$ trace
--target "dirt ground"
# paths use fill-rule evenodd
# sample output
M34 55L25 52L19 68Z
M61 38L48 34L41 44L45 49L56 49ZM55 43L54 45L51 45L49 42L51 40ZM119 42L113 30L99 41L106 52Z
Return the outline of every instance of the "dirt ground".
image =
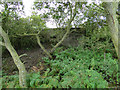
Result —
M43 70L47 67L44 65L44 60L43 62L42 57L46 57L47 55L46 56L42 49L38 46L38 47L32 49L26 50L28 49L17 50L17 52L19 56L23 54L28 54L24 56L23 56L20 58L21 60L25 65L27 71L30 72L31 70L36 71L38 71L39 68L39 70ZM18 70L15 64L14 63L12 58L11 55L7 55L10 53L5 53L2 58L2 71L8 75L12 75L18 73ZM74 36L70 37L64 40L64 43L63 41L62 46L67 47L70 45L74 47L76 47L78 45L78 41L77 41L76 37L72 37ZM44 44L43 46L47 49L45 50L50 51L52 47L51 46L49 43L44 43Z
M35 71L35 72L39 70L43 70L47 67L44 65L44 60L43 62L42 57L46 57L45 53L44 53L40 47L38 47L33 49L27 50L19 50L17 51L18 55L26 54L28 55L23 56L20 58L21 60L25 65L26 69L28 72ZM8 75L12 75L18 73L18 70L15 64L14 63L14 62L11 56L10 56L6 58L2 58L2 71ZM46 45L45 47L49 52L50 50L52 48Z

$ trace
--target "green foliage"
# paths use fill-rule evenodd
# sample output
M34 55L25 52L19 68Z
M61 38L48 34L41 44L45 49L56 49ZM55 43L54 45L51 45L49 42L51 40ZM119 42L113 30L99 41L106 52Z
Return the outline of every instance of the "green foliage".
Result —
M34 13L33 15L29 17L23 18L19 16L18 12L22 14L24 14L23 10L24 6L23 6L22 2L5 2L0 4L4 6L4 9L2 11L0 16L2 17L2 27L4 31L8 34L11 42L13 46L14 48L15 46L15 50L16 49L20 48L19 49L23 48L25 49L27 47L31 48L36 46L37 44L35 35L34 37L28 36L23 36L26 34L34 34L46 27L45 25L45 21L43 20L41 15L38 15ZM20 6L21 8L18 7ZM4 47L3 50L4 52Z
M101 50L99 51L104 53L105 52L110 52L113 56L117 56L115 54L115 50L111 39L110 34L108 27L109 26L104 26L98 29L96 29L92 31L86 30L86 36L82 36L79 40L78 38L79 44L80 46L84 48L88 48L88 49L96 51L94 50Z
M9 76L4 76L2 79L2 88L20 88L19 83L19 79L18 75L13 75Z
M117 81L118 82L118 63L116 59L113 59L110 53L106 53L105 59L104 57L104 53L98 51L94 51L86 49L85 50L80 47L75 47L77 48L70 48L64 51L60 52L62 48L58 48L54 54L55 56L56 54L56 59L54 60L49 60L46 56L44 59L46 63L46 65L50 65L50 67L46 70L44 74L40 75L42 74L40 72L36 73L29 73L27 77L28 87L37 88L70 88L68 87L77 88L104 88L108 87L108 83L116 84ZM18 77L16 76L4 76L3 79L3 87L19 87L18 84Z
M1 84L0 89L2 89L2 77L1 79L2 75L2 70L0 70L0 86Z
M55 57L56 56L55 60L49 60L47 57L43 58L46 63L46 65L50 66L45 72L42 76L40 72L36 73L32 73L28 74L27 79L28 87L37 88L54 88L52 87L59 88L70 88L68 87L77 88L104 88L108 87L109 83L115 84L120 83L118 79L119 79L120 75L118 72L118 61L112 57L113 55L109 52L112 52L111 48L113 47L111 42L109 41L111 40L107 26L103 26L103 21L99 19L94 19L97 15L96 16L97 12L94 13L92 9L89 10L85 12L85 17L91 17L85 24L84 22L86 29L86 37L84 36L81 38L80 47L72 48L70 48L64 51L61 50L64 48L58 48L54 53ZM41 18L41 16L35 15L35 14L30 17L26 18L18 18L16 14L12 12L10 17L7 18L7 21L3 27L7 29L5 29L7 33L7 30L8 30L8 34L10 37L12 44L16 44L15 48L18 44L19 49L21 46L22 48L29 45L34 46L36 42L35 38L33 37L27 38L29 37L19 37L13 38L13 36L15 36L19 34L23 34L23 35L31 33L35 33L45 28L45 23ZM52 14L53 19L58 23L58 26L66 26L64 19L68 14L70 11L70 3L61 3L65 6L62 8L60 4L58 4L58 8L54 9L47 4L46 4L45 8L51 8L49 14ZM20 88L19 83L18 77L17 75L11 76L6 76L4 75L2 81L3 79L3 88L14 88L12 87ZM53 32L50 32L52 38L53 37L57 35L55 34L59 34L58 39L62 38L63 31L60 36L59 32L58 31L58 30ZM49 37L48 33L46 32L42 33L44 37ZM66 6L68 9L67 13L64 12ZM46 18L50 15L45 14L44 18ZM54 39L50 41L58 42L59 40L54 40ZM37 2L36 4L38 5L37 8L41 8ZM79 19L76 16L77 20L81 20L83 18ZM101 15L100 12L99 15ZM94 21L97 20L97 22ZM101 28L99 27L102 26Z
M40 31L44 28L46 27L45 24L44 20L42 20L40 15L32 15L31 17L23 18L17 18L13 16L9 16L7 19L6 23L3 25L2 26L5 31L6 31L9 36L11 42L13 46L14 48L15 46L15 50L16 49L20 48L19 49L23 48L24 49L28 47L29 48L33 48L37 46L38 45L36 39L36 37L34 36L24 36L27 34L35 34L39 32L37 31ZM13 12L9 13L12 14L12 13Z
M51 73L53 73L50 75L54 75L52 74L58 72L64 72L61 74L66 73L67 73L71 72L67 70L77 70L73 72L79 72L77 71L82 70L91 69L96 71L94 72L98 72L101 76L102 74L103 78L110 82L115 83L117 80L118 68L118 64L116 60L113 60L113 59L110 53L106 53L106 55L104 58L104 53L102 52L99 51L101 50L95 51L91 51L87 49L84 51L83 49L79 48L74 48L76 49L71 48L71 49L66 50L60 53L61 54L56 54L56 60L52 61L47 61L52 63L50 63L53 68L52 69ZM62 60L64 61L61 61Z

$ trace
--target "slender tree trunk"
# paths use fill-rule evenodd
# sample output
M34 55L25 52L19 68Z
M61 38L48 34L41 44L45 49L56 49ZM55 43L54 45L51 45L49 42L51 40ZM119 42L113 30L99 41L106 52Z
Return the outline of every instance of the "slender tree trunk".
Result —
M51 49L51 53L53 53L58 46L63 42L68 35L70 31L70 27L71 23L74 19L74 18L76 15L77 1L75 4L75 7L73 15L72 14L71 12L71 14L70 19L67 26L67 31L66 32L60 41ZM72 8L71 11L72 12Z
M119 57L118 55L119 59L119 67L120 65L120 2L119 0L118 7L118 14L117 12L118 16L117 19L118 17L118 53Z
M52 55L47 51L41 43L38 35L36 35L37 41L38 44L47 55L52 59Z
M11 44L11 43L8 36L2 28L0 25L0 34L3 38L4 39L4 43L0 42L1 45L5 46L10 53L14 61L14 62L16 65L19 71L19 83L22 88L23 88L27 87L26 78L26 72L27 72L24 65L21 61L16 51Z
M106 2L105 4L104 2L104 7L107 12L106 15L106 17L110 31L113 43L114 43L115 48L118 58L120 58L118 53L120 53L120 51L118 51L118 47L120 44L119 42L118 44L118 21L116 15L117 17L116 13L118 6L118 2Z
M51 58L52 58L52 55L51 55L56 49L65 39L68 35L70 31L70 27L71 23L74 19L74 18L76 15L77 2L76 4L75 2L75 7L73 15L72 14L71 12L71 14L70 19L67 26L67 31L66 32L60 41L51 49L50 53L48 52L40 42L39 36L37 35L36 34L37 41L39 45L46 54ZM71 11L72 12L72 8Z

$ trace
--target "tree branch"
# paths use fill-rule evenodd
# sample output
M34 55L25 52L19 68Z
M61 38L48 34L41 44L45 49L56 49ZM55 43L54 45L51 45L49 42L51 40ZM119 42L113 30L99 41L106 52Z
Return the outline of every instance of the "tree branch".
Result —
M48 52L40 42L39 36L37 34L36 36L38 44L45 53L51 58L52 58L51 54Z
M23 54L18 57L20 58L24 56L27 56L27 54Z
M77 2L75 3L75 7L74 11L73 16L71 15L70 19L67 26L67 31L59 42L51 49L51 53L53 53L58 46L62 43L69 33L70 31L70 26L71 22L75 19L74 18L76 15ZM72 9L72 8L71 7L71 9ZM71 12L71 14L72 14L72 13Z
M15 64L17 67L19 71L19 83L22 88L23 88L27 87L26 76L27 71L26 70L24 65L21 61L16 51L11 44L11 43L7 34L2 28L0 25L0 34L3 38L4 39L5 45L7 49L10 53L13 59Z
M33 34L25 34L27 33L21 34L16 34L19 36L34 36L39 35L41 31L37 32L39 33Z

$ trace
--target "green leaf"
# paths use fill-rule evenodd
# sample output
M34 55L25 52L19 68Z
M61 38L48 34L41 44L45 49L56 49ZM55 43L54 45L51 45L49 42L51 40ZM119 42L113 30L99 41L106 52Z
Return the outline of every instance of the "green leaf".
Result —
M57 79L53 78L49 80L49 85L54 86L56 89L59 83Z
M45 73L45 78L47 76L50 70L49 67Z
M32 79L32 81L30 81L30 85L33 89L35 86L35 80L37 79Z

